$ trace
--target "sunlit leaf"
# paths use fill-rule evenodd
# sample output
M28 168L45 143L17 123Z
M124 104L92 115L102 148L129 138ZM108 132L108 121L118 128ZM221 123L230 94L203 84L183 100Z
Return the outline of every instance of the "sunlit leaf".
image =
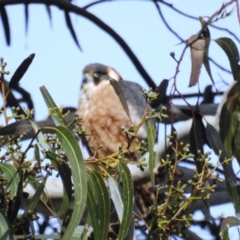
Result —
M119 190L119 184L116 180L111 177L109 177L108 182L110 194L112 200L116 209L117 214L119 219L121 223L122 222L124 206L121 194Z
M19 175L15 168L11 165L6 163L0 163L0 168L2 172L3 172L6 179L8 183L9 186L10 196L11 201L15 195L16 197L18 186L20 179Z
M220 234L218 235L223 236L225 231L228 232L229 228L236 226L240 226L240 220L237 218L232 216L228 216L230 217L227 217L223 220L221 224L220 233Z
M49 93L45 86L41 86L43 87L40 87L40 90L42 94L46 104L49 109L56 109L56 111L60 114L59 110L53 99ZM56 126L60 126L61 125L66 126L69 124L62 118L58 118L60 117L56 114L55 114L51 115L51 116Z
M84 240L88 240L92 231L92 227L90 225L87 230L84 226L79 225L75 230L71 238L71 240L80 240L78 239ZM85 230L86 230L86 232L82 238L80 238L80 237Z
M153 186L155 185L154 170L155 165L156 153L154 150L154 146L156 135L156 131L154 125L154 123L149 121L148 123L147 121L147 133L148 143L149 161L149 167L150 177L152 185Z
M1 212L0 213L0 238L2 240L9 240L13 238L10 238L10 227L8 226L7 219L3 216Z
M72 172L72 176L74 187L74 202L71 209L69 209L63 222L61 235L63 235L61 239L66 240L70 238L74 231L74 230L79 223L84 211L86 205L87 191L87 178L85 170L84 161L81 151L80 147L75 137L72 132L68 129L61 126L53 128L49 128L55 131L66 152L68 158L71 165Z

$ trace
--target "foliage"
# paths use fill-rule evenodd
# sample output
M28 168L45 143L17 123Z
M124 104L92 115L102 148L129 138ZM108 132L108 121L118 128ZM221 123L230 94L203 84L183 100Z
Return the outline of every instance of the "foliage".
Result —
M239 108L240 104L239 77L239 52L233 40L229 38L224 37L214 40L225 53L229 61L233 77L236 82L230 90L219 111L219 132L209 123L204 124L205 118L199 110L198 106L180 110L186 115L193 119L189 135L190 143L179 141L174 126L168 140L168 148L159 156L154 147L155 139L157 135L152 120L160 122L165 121L169 114L161 104L166 104L166 81L159 86L158 91L142 90L146 100L146 110L139 125L135 128L131 126L122 129L126 136L127 147L121 147L117 153L97 159L94 154L85 160L78 142L87 134L80 118L76 116L67 120L69 113L56 105L50 94L43 85L40 90L49 110L49 115L53 121L53 125L46 122L40 124L35 121L32 108L23 110L18 104L10 104L9 99L14 97L12 92L18 85L34 58L33 53L21 63L8 83L4 78L8 73L5 62L1 58L1 88L3 103L2 113L6 124L0 128L1 143L0 184L0 235L2 239L40 239L44 238L61 239L136 239L136 229L140 229L147 239L168 239L173 236L177 236L187 239L202 239L189 229L191 225L196 224L192 214L197 209L203 209L207 220L209 221L211 201L215 193L224 185L234 205L236 214L240 212L238 184L231 162L233 155L239 161ZM209 25L216 21L229 16L231 12L226 12L226 7L233 2L229 1L205 21L200 17L201 30L187 41L180 58L176 59L174 54L170 55L176 60L177 64L171 93L179 92L176 86L176 78L186 49L190 46L192 66L189 86L196 84L199 78L200 70L203 64L213 82L208 55L210 40ZM129 163L144 171L149 170L149 177L152 185L149 191L153 193L155 198L155 204L150 207L148 217L144 218L137 212L133 201L135 183L128 167ZM58 218L61 226L57 234L39 234L37 227L39 205L43 205L41 212L47 216L47 212L51 212L51 216ZM54 197L48 195L48 181L55 173L63 188L60 199L60 206L56 210L52 203ZM69 11L85 14L90 18L92 15L76 8L69 3L54 3L65 6L65 18L71 34L76 44L80 47L69 16ZM233 217L229 217L223 220L219 233L224 240L229 239L228 228L232 226L239 226L239 220ZM179 171L179 163L185 162L192 158L196 167L191 177L184 181L183 172ZM115 80L108 78L120 100L126 113L130 119L128 107L124 95ZM10 32L6 10L4 4L0 10L7 43L10 44ZM125 44L105 26L122 44L151 85L155 86L138 61ZM131 162L128 156L131 151L148 152L147 159L141 159L137 162ZM215 166L210 165L210 153L204 152L203 145L208 145L219 158L219 164ZM136 138L136 133L143 124L147 124L148 143ZM31 137L26 147L21 144L27 134ZM29 185L34 189L33 194L26 190ZM11 106L12 114L7 113L7 106ZM130 145L136 141L136 147L130 150ZM223 170L221 176L217 175L220 166ZM26 5L26 20L28 15L28 6ZM155 110L149 110L149 105L153 106Z

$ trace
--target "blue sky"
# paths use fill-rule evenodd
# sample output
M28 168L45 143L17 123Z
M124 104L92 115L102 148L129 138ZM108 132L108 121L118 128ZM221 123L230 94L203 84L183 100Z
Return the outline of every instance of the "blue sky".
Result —
M23 5L7 6L11 30L11 47L6 46L1 24L0 28L0 55L8 62L7 70L13 73L22 61L32 53L36 54L34 61L21 81L21 86L31 93L35 104L37 121L47 116L47 109L39 91L40 86L45 85L58 105L77 107L78 93L82 77L81 73L83 68L90 63L99 62L114 67L124 79L135 81L147 87L142 78L126 55L113 39L95 25L84 18L71 14L71 18L83 52L79 51L66 26L63 13L55 7L51 7L52 11L52 23L50 23L44 5L29 5L29 22L28 33L25 35L25 28L24 9ZM90 8L89 10L114 29L127 42L155 82L159 83L162 79L169 79L175 74L176 63L168 54L173 51L178 59L184 47L176 37L168 31L159 16L154 4L148 1L117 1L99 4ZM171 2L176 8L194 16L210 16L221 7L223 1L217 0L213 1L205 0L176 0ZM166 19L173 29L185 40L200 30L200 25L199 21L189 19L179 15L166 6L160 5ZM189 49L184 56L177 79L177 85L182 93L198 91L198 86L188 88L191 66ZM239 25L235 9L231 16L214 24L228 29L239 35ZM226 68L230 68L228 61L222 50L212 41L210 47L210 55ZM219 91L223 91L226 87L221 81L221 77L228 83L232 82L232 76L222 72L212 65L213 76ZM211 82L203 67L200 77L200 89L202 90ZM210 29L212 39L229 36L226 32ZM78 6L83 6L91 1L74 1ZM228 10L233 10L233 4ZM233 39L238 46L237 42Z
M12 40L10 48L6 46L4 37L0 39L1 50L0 55L7 61L9 70L13 73L22 60L32 53L36 54L34 61L21 82L21 86L31 92L37 109L36 117L41 120L46 112L43 100L39 91L40 86L45 85L52 95L58 105L71 106L76 106L78 98L78 92L81 80L81 72L85 65L95 62L106 64L116 68L125 79L136 81L147 88L146 84L126 55L112 38L92 23L85 19L72 14L71 16L73 24L83 51L79 51L72 39L66 27L63 13L55 7L51 7L52 11L52 23L51 25L43 5L29 5L29 24L28 33L25 35L25 25L24 14L22 5L7 7L10 23ZM165 78L170 79L175 73L176 63L168 54L175 51L177 59L185 46L174 36L170 33L163 24L153 3L146 1L118 1L99 4L88 9L113 28L125 39L156 83ZM184 40L200 30L200 21L190 20L178 15L166 7L162 6L163 12L171 27L175 29ZM210 16L221 7L222 1L196 1L185 0L181 1L173 1L175 7L194 16ZM191 67L189 50L187 51L182 62L177 80L179 89L183 92L196 92L198 87L187 88ZM227 67L229 66L226 57L213 41L210 47L210 54L216 58L220 63ZM234 31L239 28L235 11L232 16L216 23L220 26L230 28ZM203 67L200 78L200 89L204 89L206 85L211 83ZM213 39L226 35L226 33L210 29ZM219 83L219 70L213 67L212 71L216 82ZM220 74L227 82L232 82L231 75ZM81 6L90 1L75 1ZM218 83L219 90L222 90L223 85Z

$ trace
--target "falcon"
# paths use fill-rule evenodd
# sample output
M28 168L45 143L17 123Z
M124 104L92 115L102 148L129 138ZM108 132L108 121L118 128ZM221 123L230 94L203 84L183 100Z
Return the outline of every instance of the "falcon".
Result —
M142 87L138 84L130 81L125 81L115 69L98 63L94 63L86 66L83 70L83 79L80 90L77 113L82 120L83 125L88 135L85 138L85 143L92 154L94 153L96 157L101 158L112 154L119 151L119 147L127 146L126 136L121 127L137 126L140 122L146 108L146 100L141 91ZM154 203L154 195L148 192L149 184L145 184L135 188L135 200L139 209L143 215L146 213L148 207ZM128 105L131 121L124 110L119 98L108 80L100 77L105 75L117 81L123 93ZM146 125L142 125L136 135L138 139L147 139ZM140 152L135 152L131 160L137 161L141 156ZM95 152L91 149L99 149Z

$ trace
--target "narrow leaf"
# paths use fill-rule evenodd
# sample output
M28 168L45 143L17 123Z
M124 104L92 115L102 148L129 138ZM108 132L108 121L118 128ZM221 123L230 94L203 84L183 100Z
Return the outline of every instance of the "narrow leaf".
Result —
M203 151L205 128L202 122L202 119L196 118L194 118L192 122L192 126L190 130L190 136L189 134L190 140L190 151L193 155L194 153L194 159L198 172L201 173L202 171L203 165L201 161L198 161L198 151L204 152Z
M210 39L206 39L208 40L205 40L205 48L203 62L205 68L213 84L215 83L213 78L212 75L210 66L209 61L209 57L208 55L209 51Z
M121 224L123 220L123 216L124 206L122 195L123 191L122 187L116 180L111 177L109 177L108 180L109 189L111 198L114 204L116 212L117 212L118 218ZM136 240L134 223L132 218L129 228L128 234L125 239L131 239Z
M76 44L80 50L81 52L82 50L79 44L76 34L72 25L71 19L69 14L66 10L65 13L65 18L67 26L71 34L71 35L73 38Z
M46 136L45 137L42 131L39 132L39 127L40 128L36 122L30 119L29 121L35 133L37 133L38 132L37 138L40 145L41 146L45 149L45 151L51 150L50 149L50 147L46 140L47 139Z
M42 182L40 182L37 180L36 180L35 176L28 176L29 182L29 183L33 188L36 192L39 187L40 187L41 183ZM46 205L49 200L45 192L46 191L43 191L41 197L41 199Z
M206 135L209 142L210 146L218 157L221 152L220 158L219 159L221 163L227 159L229 158L225 150L219 134L217 131L211 124L207 123L206 130ZM223 167L226 179L230 184L232 186L234 186L236 183L236 178L233 170L231 164L223 164Z
M52 24L52 18L51 9L49 4L44 5L46 6L47 15L48 15L50 23L51 26Z
M196 85L196 84L198 81L203 61L205 49L205 40L199 38L199 34L198 34L191 36L187 42L190 46L191 56L191 64L192 62L191 74L190 78L189 87Z
M60 112L57 106L51 96L47 89L46 90L45 86L41 86L43 87L40 87L40 90L42 94L46 104L49 109L57 109L55 110L59 113L57 114L55 114L51 115L52 118L56 126L61 126L59 125L67 126L68 124L64 119L59 117L60 113Z
M34 195L29 202L26 208L25 207L25 212L26 214L28 210L30 210L34 211L41 197L42 193L43 193L47 178L48 178L48 175L46 175L43 179L41 183L36 191Z
M32 54L24 60L23 61L14 73L9 83L9 88L11 89L15 87L19 82L23 76L26 72L28 68L31 64L35 56L34 52L33 54Z
M239 213L240 211L239 199L237 189L237 182L235 174L233 170L232 164L225 164L227 163L223 164L222 165L224 171L224 175L225 177L228 190L234 204L235 209L236 213ZM222 164L226 159L230 159L229 158L225 150L219 135L215 128L211 125L208 122L206 129L206 133L210 146L214 151L216 155L219 155L219 159Z
M76 227L79 223L84 211L86 205L87 191L87 178L85 170L84 161L80 147L75 137L72 132L68 129L61 126L49 129L55 130L57 135L65 150L68 158L70 162L72 171L72 176L74 187L74 202L72 206L68 213L64 219L64 223L63 223L61 235L63 240L70 239Z
M201 23L202 28L204 27L205 27L204 29L202 33L204 37L205 43L205 48L204 52L203 63L208 74L213 84L214 84L214 82L211 72L210 64L209 63L209 59L208 55L210 42L211 38L210 32L208 27L206 27L204 26L207 26L207 22L204 21L202 17L199 18L199 19Z
M97 206L95 200L95 198L90 187L88 187L87 201L89 213L90 218L92 227L93 227L94 237L94 239L99 240L101 240L100 235L100 231L102 231L98 223L99 219L99 217L96 210Z
M156 131L154 125L154 123L149 121L148 123L147 121L147 133L148 143L149 161L149 168L151 183L153 187L155 184L154 172L155 164L156 152L154 150L154 144L156 136Z
M99 211L98 209L99 215L98 213L99 229L101 229L101 231L99 233L99 240L102 239L107 239L108 230L109 226L110 206L110 203L108 191L105 183L102 176L96 171L92 171L91 173L94 178L94 182L95 188L97 192L98 207Z
M20 179L19 175L15 168L11 165L6 163L1 163L0 166L1 171L3 172L6 179L9 185L10 197L11 200L16 196L18 188L18 186Z
M29 4L27 3L25 3L24 6L25 21L25 26L26 34L28 32L28 28L29 16Z
M0 211L0 213L0 238L2 240L8 240L12 239L10 237L10 226L8 226L7 220L5 218L2 214Z
M48 151L45 153L48 158L51 159L53 164L56 165L57 168L60 176L62 180L64 188L65 188L66 193L70 203L72 199L72 189L71 170L69 166L64 162L61 162L57 159L59 158L57 154L56 154L52 152Z
M118 165L119 173L122 181L123 187L123 199L124 207L123 218L120 226L118 238L119 240L123 239L127 236L129 229L129 225L130 227L132 219L133 203L133 184L130 171L126 165L125 163L119 162Z
M231 216L230 217L226 217L222 222L221 224L220 233L220 234L218 235L223 236L225 230L226 231L228 232L228 229L231 227L236 226L240 226L240 220L238 218Z
M108 77L110 76L105 75L101 77L100 80L109 80L109 81L115 92L117 96L118 96L123 108L127 115L130 120L131 121L128 105L125 97L123 92L118 83L115 79Z
M123 214L124 207L121 194L119 190L119 184L116 180L111 177L109 177L108 180L109 189L111 198L113 202L120 221L121 222L122 222Z
M10 30L8 18L6 10L4 6L3 5L0 9L0 13L3 25L4 32L5 34L6 42L9 47L10 43Z
M219 38L214 41L220 46L227 56L230 63L231 68L234 79L235 80L240 80L239 78L240 74L239 67L238 62L239 64L239 54L237 46L235 44L232 39L225 37L221 38Z
M219 123L220 131L220 135L224 145L226 151L228 156L230 157L232 153L232 139L236 130L236 122L235 124L233 123L237 121L235 120L237 119L233 118L234 112L238 105L239 105L239 101L236 93L234 96L229 97L222 107L220 115Z

